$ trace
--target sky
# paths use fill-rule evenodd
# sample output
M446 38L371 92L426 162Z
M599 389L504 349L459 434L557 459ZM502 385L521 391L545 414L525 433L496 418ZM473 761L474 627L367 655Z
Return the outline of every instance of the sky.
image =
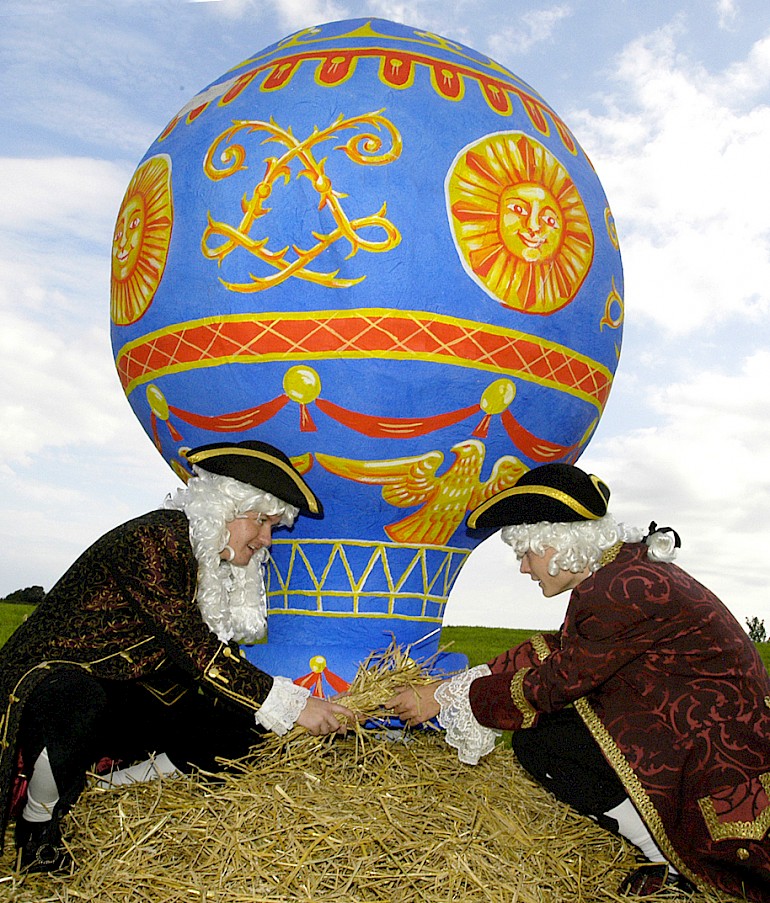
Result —
M625 280L624 342L615 382L600 426L579 463L612 487L611 510L619 520L645 527L651 521L674 527L684 540L678 563L718 594L740 621L757 616L770 628L770 591L766 585L770 522L770 7L765 0L566 0L411 0L407 3L330 0L148 0L47 2L0 0L0 544L0 596L31 584L49 588L83 549L109 528L156 506L179 484L135 419L116 377L109 338L110 253L114 223L125 189L141 157L167 122L192 96L241 60L302 27L374 15L450 37L494 59L533 86L564 120L592 160L611 205L620 240ZM541 629L559 627L567 598L543 599L497 536L475 550L450 596L444 623Z

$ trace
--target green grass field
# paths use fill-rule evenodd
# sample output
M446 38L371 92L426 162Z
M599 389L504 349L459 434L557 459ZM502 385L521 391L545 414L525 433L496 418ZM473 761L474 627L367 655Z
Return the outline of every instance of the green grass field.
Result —
M468 656L470 665L483 663L503 651L511 648L535 634L536 630L530 630L471 627L461 627L444 627L442 631L442 646L450 646L449 651L463 652ZM770 672L770 642L755 644L766 667Z
M0 646L2 646L16 629L32 611L33 607L28 605L0 602Z
M442 628L441 646L449 651L463 653L468 657L470 666L485 662L504 650L511 648L532 636L537 630L453 626ZM0 646L2 646L14 630L19 626L32 610L32 606L0 602ZM770 671L770 642L756 644L766 666Z
M530 638L537 630L529 630L457 626L447 627L442 628L441 639L441 646L451 652L460 652L465 654L468 658L470 666L486 662L496 655Z

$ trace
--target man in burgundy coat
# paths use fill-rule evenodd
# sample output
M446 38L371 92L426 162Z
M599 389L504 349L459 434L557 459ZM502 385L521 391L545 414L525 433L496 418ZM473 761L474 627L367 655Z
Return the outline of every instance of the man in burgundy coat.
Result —
M648 535L618 523L606 512L610 489L600 480L571 465L552 464L530 470L512 487L484 503L468 517L470 528L503 527L502 538L515 550L523 572L539 583L545 597L571 590L564 622L559 632L539 635L485 664L448 680L397 694L387 705L402 719L415 725L436 715L462 760L472 765L493 748L499 730L513 731L513 748L522 765L555 796L635 843L649 860L622 883L621 891L646 896L665 884L710 886L752 901L770 901L770 678L753 644L730 612L711 592L671 562L680 540L674 531L651 526Z

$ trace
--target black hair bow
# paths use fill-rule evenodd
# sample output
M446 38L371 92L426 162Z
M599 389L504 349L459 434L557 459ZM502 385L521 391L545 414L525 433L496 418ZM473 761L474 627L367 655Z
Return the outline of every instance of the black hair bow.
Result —
M644 537L643 542L647 543L647 540L651 538L653 534L658 532L663 533L672 533L674 538L674 548L681 548L681 540L678 533L672 527L658 527L654 521L650 523L648 530L648 534Z

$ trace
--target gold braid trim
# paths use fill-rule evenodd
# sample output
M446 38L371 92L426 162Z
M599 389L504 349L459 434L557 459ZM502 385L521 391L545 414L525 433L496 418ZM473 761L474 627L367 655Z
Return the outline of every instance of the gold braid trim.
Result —
M599 562L600 568L614 561L622 547L623 543L622 541L618 541L613 545L603 551L600 557Z
M190 464L198 464L212 458L217 458L223 456L235 456L250 457L265 461L284 473L289 478L305 499L311 512L318 514L318 505L316 499L302 478L292 466L288 465L276 456L266 452L235 446L229 446L200 451L194 454L185 455Z
M510 685L510 695L515 705L522 714L522 723L521 727L524 729L531 727L535 720L537 713L524 696L523 687L523 682L530 668L521 668L514 676Z
M5 712L0 719L0 754L9 748L8 729L10 725L10 712L14 705L20 702L19 690L29 675L40 670L48 670L55 665L68 665L91 673L93 666L105 663L114 658L121 657L131 662L130 653L155 639L153 636L148 636L130 646L125 650L120 650L88 662L78 662L66 659L47 660L37 663L28 669L18 680L8 698L8 705Z
M671 865L698 887L701 881L683 862L667 836L661 818L639 779L586 698L582 697L573 704L592 735L623 784L627 792L661 851Z
M542 634L536 634L531 639L531 644L533 649L539 657L541 662L545 660L551 653L551 649L549 647L547 642Z
M698 799L698 803L711 836L714 841L729 839L743 839L761 841L770 828L770 806L766 807L760 815L752 821L721 822L718 817L712 799L708 797ZM759 776L760 783L769 797L770 795L770 771Z

